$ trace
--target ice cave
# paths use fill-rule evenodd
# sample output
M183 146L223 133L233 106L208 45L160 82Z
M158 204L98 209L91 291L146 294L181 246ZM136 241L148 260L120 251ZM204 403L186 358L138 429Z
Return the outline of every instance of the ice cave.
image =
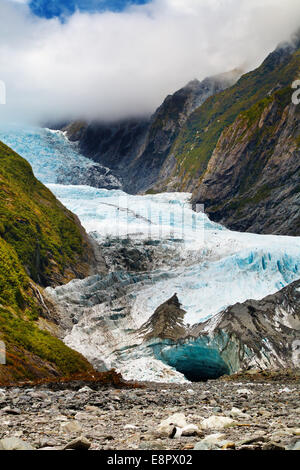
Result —
M230 374L230 369L223 359L217 347L210 347L201 337L195 341L183 342L175 345L171 345L160 348L158 345L154 349L154 353L157 359L161 360L168 365L174 368L185 376L186 379L192 382L196 382L205 381L211 379L216 379L224 375Z

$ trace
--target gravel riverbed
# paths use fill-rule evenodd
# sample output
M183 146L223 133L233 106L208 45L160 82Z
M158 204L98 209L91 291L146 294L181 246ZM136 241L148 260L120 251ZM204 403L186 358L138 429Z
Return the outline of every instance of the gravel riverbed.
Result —
M188 450L194 449L205 450L223 449L230 450L295 450L300 448L300 383L240 382L218 380L209 382L182 385L164 384L143 384L142 388L129 388L119 389L93 384L82 384L64 385L63 389L50 385L44 385L32 388L16 388L0 389L0 449L12 446L30 446L35 449L62 449L68 446L72 448L84 447L93 450Z

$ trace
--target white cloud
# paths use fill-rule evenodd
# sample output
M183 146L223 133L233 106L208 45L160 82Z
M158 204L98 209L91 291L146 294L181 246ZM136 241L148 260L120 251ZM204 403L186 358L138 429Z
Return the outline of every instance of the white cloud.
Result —
M151 4L131 8L121 13L83 14L77 13L64 25L55 19L50 21L33 17L25 4L0 0L1 29L0 34L0 79L5 81L7 90L7 105L0 108L0 119L9 120L52 119L56 120L79 116L91 118L110 119L152 112L161 102L166 94L174 91L190 80L225 71L245 63L250 69L259 64L278 42L287 39L300 23L300 0L201 0L154 0Z

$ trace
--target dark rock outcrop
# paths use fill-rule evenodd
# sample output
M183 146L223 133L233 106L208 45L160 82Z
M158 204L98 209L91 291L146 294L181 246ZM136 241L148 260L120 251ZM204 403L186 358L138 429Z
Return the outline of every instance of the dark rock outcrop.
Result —
M170 299L158 307L148 321L140 328L139 333L143 336L145 341L147 341L156 338L171 340L177 340L186 334L183 320L186 312L183 310L176 294Z
M207 335L212 339L223 337L224 343L221 352L222 357L229 366L232 372L241 369L258 367L264 369L299 368L300 362L300 281L297 281L273 295L268 296L260 301L249 300L241 304L237 304L228 308L209 321L195 326L190 330L190 335L196 338Z
M70 169L67 169L63 167L59 168L59 172L56 183L61 184L66 184L66 181L68 184L81 185L85 185L97 188L101 188L110 190L117 189L122 189L122 184L120 180L115 176L114 172L107 168L99 164L94 164L84 168L79 166L75 166Z
M249 300L241 304L237 304L228 308L209 320L186 329L183 323L184 312L181 308L176 295L157 309L152 317L141 328L138 333L144 335L144 341L148 342L148 347L152 349L156 358L161 360L183 374L191 381L196 381L216 378L243 370L253 369L270 370L279 370L289 368L295 371L300 365L300 280L284 289L259 301Z

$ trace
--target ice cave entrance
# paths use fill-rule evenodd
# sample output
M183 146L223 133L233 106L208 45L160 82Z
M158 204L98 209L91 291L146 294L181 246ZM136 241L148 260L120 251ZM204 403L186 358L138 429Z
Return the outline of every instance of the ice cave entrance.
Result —
M177 371L182 373L189 381L196 382L205 381L211 379L216 379L224 375L228 375L231 373L229 368L221 356L219 350L216 348L211 348L197 342L186 343L166 346L159 350L161 351L156 350L155 355L165 363L175 368Z

